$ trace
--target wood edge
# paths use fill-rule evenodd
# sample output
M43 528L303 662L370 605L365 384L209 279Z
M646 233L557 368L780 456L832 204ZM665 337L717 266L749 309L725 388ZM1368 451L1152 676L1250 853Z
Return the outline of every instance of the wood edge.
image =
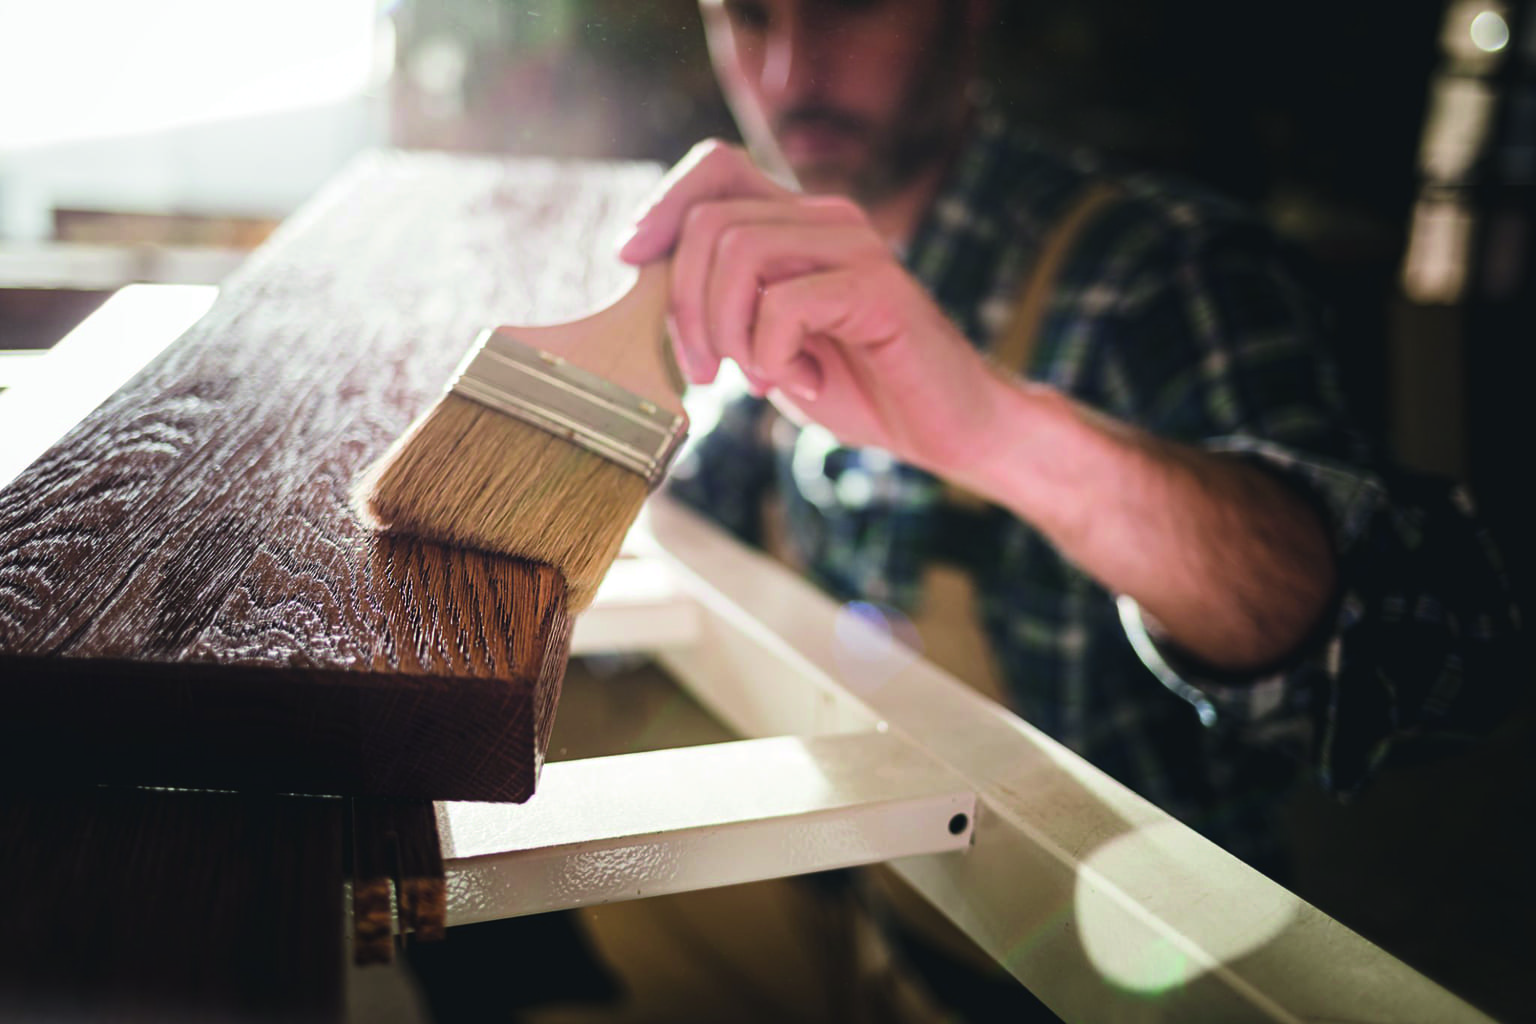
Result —
M393 797L404 799L524 802L531 794L548 737L565 645L543 657L538 678L462 677L187 663L152 664L111 659L79 659L0 654L0 698L8 712L0 721L0 769L46 773L74 782L174 786L254 792ZM379 698L407 699L414 693L445 694L411 715L396 715L386 729L369 725ZM304 721L306 731L282 736L286 745L270 746L275 730L261 728L265 719ZM436 730L454 737L452 752L433 750L423 738ZM464 723L487 727L471 738L463 734ZM539 702L551 704L540 723ZM526 750L520 763L507 753Z

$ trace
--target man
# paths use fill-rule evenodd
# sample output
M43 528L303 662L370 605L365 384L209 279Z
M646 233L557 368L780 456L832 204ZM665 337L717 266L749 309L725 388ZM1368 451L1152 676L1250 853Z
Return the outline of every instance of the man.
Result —
M677 491L751 541L762 540L761 497L775 485L788 510L790 547L833 592L921 611L926 564L960 561L981 594L981 615L1009 700L1024 716L1162 806L1264 869L1279 873L1269 811L1293 775L1291 752L1304 751L1327 788L1354 789L1396 736L1456 717L1458 672L1483 658L1478 642L1508 629L1509 602L1471 532L1454 524L1465 566L1449 575L1403 520L1423 516L1395 499L1419 496L1454 519L1442 493L1391 494L1346 419L1323 344L1320 314L1266 232L1235 208L1191 189L1131 177L1072 242L1040 326L1028 378L986 358L1055 223L1102 174L1088 157L1062 155L1017 133L971 89L989 3L928 0L703 0L714 65L753 155L719 143L703 144L669 174L619 254L632 263L673 256L671 328L681 367L695 384L711 381L724 358L737 362L755 392L807 431L779 431L781 452L764 445L761 400L734 407L684 470ZM956 516L945 496L956 487L986 500L993 511ZM1413 660L1393 653L1398 632L1411 637Z
M671 336L686 376L705 384L728 358L740 365L754 394L732 406L677 473L673 490L751 542L769 542L774 509L785 513L783 546L834 594L894 605L922 619L950 598L933 592L936 565L957 568L973 587L1000 700L1108 772L1264 870L1281 873L1271 813L1303 754L1327 789L1353 790L1397 735L1465 719L1460 680L1482 672L1482 641L1508 630L1505 592L1454 504L1432 486L1395 494L1346 420L1322 344L1319 313L1264 230L1225 202L1149 179L1122 178L1059 254L1026 373L991 361L1028 281L1040 280L1052 241L1104 175L1088 157L1062 155L1021 135L971 89L990 6L982 0L701 0L712 60L751 151L705 143L670 173L620 249L632 264L672 258ZM752 948L733 958L724 947L791 933L785 946L817 951L835 927L787 907L807 900L790 886L766 896L749 888L594 911L582 919L609 960L645 962L630 984L655 986L662 962L690 962L741 999L788 988L782 956Z

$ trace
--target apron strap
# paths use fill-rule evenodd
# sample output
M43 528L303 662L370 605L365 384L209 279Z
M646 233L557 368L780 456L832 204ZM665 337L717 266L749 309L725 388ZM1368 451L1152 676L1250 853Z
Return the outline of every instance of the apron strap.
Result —
M1036 351L1038 339L1062 271L1074 247L1087 228L1104 209L1123 195L1122 188L1107 182L1091 181L1081 189L1046 233L1033 267L1026 276L1004 329L988 351L995 366L1007 375L1026 376ZM944 502L959 509L979 512L988 506L988 502L966 490L946 483L942 489Z
M981 621L981 605L973 575L974 567L995 558L1010 513L974 494L945 483L932 525L928 560L923 572L921 604L913 621L927 657L985 696L1007 705L1007 684ZM1020 289L1010 320L989 353L997 366L1007 374L1026 374L1059 278L1073 247L1097 215L1122 194L1116 186L1094 182L1083 188L1047 233L1034 265Z

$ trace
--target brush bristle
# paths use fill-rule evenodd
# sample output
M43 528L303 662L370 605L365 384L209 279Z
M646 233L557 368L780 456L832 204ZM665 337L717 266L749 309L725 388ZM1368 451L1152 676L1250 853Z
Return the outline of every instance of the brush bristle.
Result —
M571 612L588 606L647 496L649 490L642 476L553 434L459 396L449 393L414 424L363 477L354 496L360 514L370 526L546 563L559 569L566 579Z

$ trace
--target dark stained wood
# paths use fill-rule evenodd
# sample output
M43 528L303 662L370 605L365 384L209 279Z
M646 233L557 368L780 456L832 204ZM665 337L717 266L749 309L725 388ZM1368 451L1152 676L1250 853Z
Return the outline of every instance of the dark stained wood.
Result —
M400 941L440 941L446 934L446 880L434 803L357 797L348 801L351 827L349 869L352 880L353 961L360 965L392 962L398 937Z
M351 848L353 960L359 966L389 963L393 960L395 936L395 919L392 909L392 861L388 811L380 802L366 799L348 800L351 817L352 839Z
M447 890L445 866L442 858L439 829L435 805L422 801L396 801L390 804L397 861L395 878L399 904L401 929L411 941L441 941L446 933Z
M341 799L93 788L0 792L0 874L7 882L0 922L0 1020L156 1022L338 1021L343 1009Z
M91 780L441 799L523 800L530 794L551 726L570 635L562 582L552 570L496 556L373 537L351 514L349 493L359 472L437 396L475 334L488 324L558 322L586 311L620 284L624 273L610 257L613 237L656 174L652 167L514 163L386 154L362 161L281 229L226 286L207 317L0 493L0 768L13 777L63 773Z

